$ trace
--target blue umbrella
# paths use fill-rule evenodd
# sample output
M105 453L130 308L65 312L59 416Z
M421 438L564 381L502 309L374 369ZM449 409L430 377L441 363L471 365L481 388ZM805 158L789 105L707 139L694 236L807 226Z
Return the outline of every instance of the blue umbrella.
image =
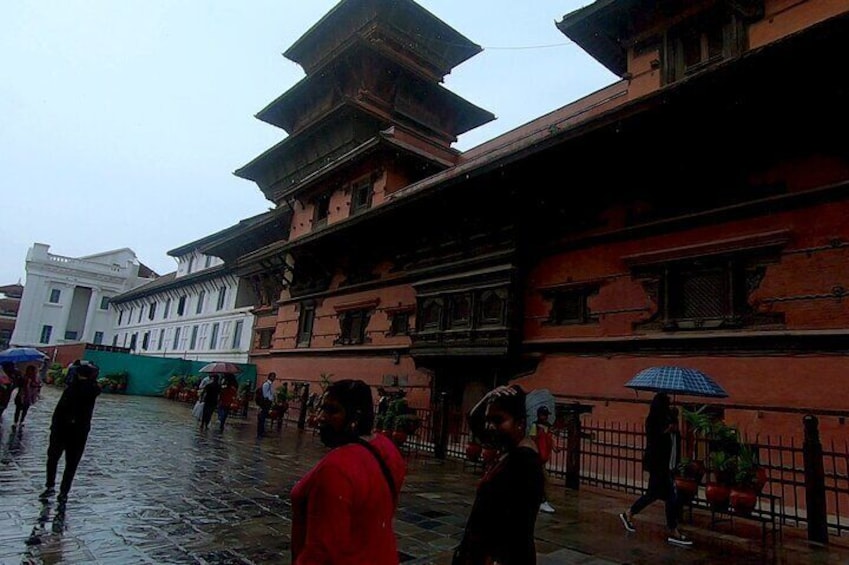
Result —
M632 389L673 394L708 397L724 398L729 395L723 388L704 373L696 369L672 366L664 366L660 367L651 367L641 371L630 380L625 386Z
M10 348L0 352L0 362L8 362L15 363L31 361L40 361L45 359L48 356L35 348L23 347L18 348Z

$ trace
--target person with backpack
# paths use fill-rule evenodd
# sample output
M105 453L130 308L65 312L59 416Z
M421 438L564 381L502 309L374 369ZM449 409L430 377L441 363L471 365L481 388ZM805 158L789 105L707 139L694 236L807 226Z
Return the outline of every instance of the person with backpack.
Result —
M257 438L262 438L265 434L265 427L269 412L274 400L274 391L273 384L276 379L276 372L270 372L265 382L260 387L256 389L255 396L255 400L259 409L257 424Z

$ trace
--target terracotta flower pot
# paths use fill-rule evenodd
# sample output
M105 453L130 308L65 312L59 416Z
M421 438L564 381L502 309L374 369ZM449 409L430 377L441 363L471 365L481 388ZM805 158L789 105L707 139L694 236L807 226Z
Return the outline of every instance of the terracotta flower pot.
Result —
M401 446L405 442L407 438L407 433L401 430L395 430L392 434L392 440L397 446Z
M730 488L725 484L708 482L706 486L706 498L709 504L716 510L724 511L729 507Z
M755 507L757 502L757 495L754 490L746 488L741 489L735 488L731 488L729 499L730 506L736 514L747 516L751 514Z
M698 489L698 483L695 479L691 478L677 476L675 479L676 490L681 500L685 502L691 501L697 493Z
M468 443L465 451L466 457L468 461L476 462L480 458L482 450L482 445L472 442Z

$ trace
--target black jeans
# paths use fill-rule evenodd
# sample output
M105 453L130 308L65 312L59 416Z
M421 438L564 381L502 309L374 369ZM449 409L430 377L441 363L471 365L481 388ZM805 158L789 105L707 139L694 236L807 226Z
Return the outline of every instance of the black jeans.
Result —
M269 414L270 406L268 403L263 403L259 410L258 416L257 433L257 437L263 436L265 432L265 425Z
M71 428L66 429L51 429L49 444L47 455L47 467L46 488L54 488L58 462L64 451L65 457L65 466L62 478L60 493L67 494L70 490L77 468L84 451L87 439L88 431Z
M633 516L637 514L654 501L661 500L665 501L665 508L667 527L670 530L675 530L678 525L678 519L680 511L680 506L673 477L670 471L664 472L656 472L650 473L648 488L646 492L631 506L630 512Z

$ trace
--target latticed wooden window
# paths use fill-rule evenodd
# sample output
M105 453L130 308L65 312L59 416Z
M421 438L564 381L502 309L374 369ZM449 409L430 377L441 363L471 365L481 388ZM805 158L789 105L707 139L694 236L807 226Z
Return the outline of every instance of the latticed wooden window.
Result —
M667 271L666 282L665 318L667 323L683 329L713 328L739 325L740 319L746 308L746 299L744 275L741 268L731 260L705 264L698 262L670 267Z

